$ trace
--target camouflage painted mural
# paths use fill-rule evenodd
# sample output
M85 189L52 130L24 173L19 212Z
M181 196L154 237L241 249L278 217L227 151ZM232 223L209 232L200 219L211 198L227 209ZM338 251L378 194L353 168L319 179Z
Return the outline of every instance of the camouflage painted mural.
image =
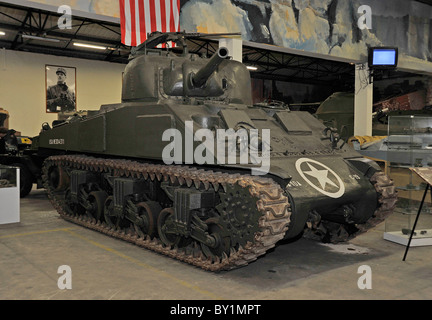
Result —
M73 10L77 10L111 17L119 17L119 4L118 0L31 0L31 2L35 2L44 4L49 5L57 6L66 5L70 6Z
M402 53L425 60L432 61L432 7L415 1L397 0L291 0L267 0L263 1L247 0L220 0L216 1L202 0L189 0L182 6L180 23L182 28L188 31L209 32L241 32L244 40L272 44L284 47L350 58L360 58L361 54L366 55L368 46L398 46ZM359 23L364 23L365 19L370 19L370 28L360 28Z
M243 40L274 45L341 57L359 59L367 54L367 46L397 46L403 54L428 61L432 61L432 6L411 0L259 0L181 0L180 29L191 32L215 33L220 32L241 32ZM119 17L118 0L32 0L36 2L57 6L66 4L77 10L113 17Z

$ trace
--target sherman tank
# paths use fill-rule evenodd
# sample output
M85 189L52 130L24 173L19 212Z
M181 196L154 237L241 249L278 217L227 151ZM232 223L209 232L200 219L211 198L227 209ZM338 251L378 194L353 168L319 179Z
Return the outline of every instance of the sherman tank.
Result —
M250 73L242 63L232 60L228 48L220 47L210 59L188 52L186 33L152 33L144 44L133 49L124 73L121 103L101 106L99 110L86 117L76 115L52 126L45 125L39 136L33 139L33 146L41 157L45 158L43 169L44 186L53 205L64 219L209 271L229 270L246 265L261 256L283 239L294 239L302 236L332 243L350 240L381 222L392 212L396 201L395 188L376 163L365 158L341 141L335 129L327 127L307 112L292 112L285 106L252 103ZM175 42L177 51L154 49L158 45L169 41Z

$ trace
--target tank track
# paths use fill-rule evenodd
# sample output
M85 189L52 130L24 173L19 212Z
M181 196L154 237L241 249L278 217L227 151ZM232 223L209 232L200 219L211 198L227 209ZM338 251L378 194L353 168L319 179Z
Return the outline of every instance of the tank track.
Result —
M188 167L150 164L126 160L103 159L80 155L63 155L59 156L51 156L45 160L43 168L43 177L44 185L51 203L63 219L85 227L125 241L206 270L214 272L233 269L246 265L265 253L284 237L290 221L291 210L288 198L280 186L271 179L255 176L223 173ZM156 237L150 238L149 236L139 237L133 227L112 229L104 222L98 221L85 215L77 215L69 212L65 206L64 193L56 190L49 184L48 173L51 166L58 166L111 174L120 177L132 177L163 181L177 182L188 187L203 187L207 190L211 185L216 191L233 185L237 188L248 189L250 196L256 199L256 209L261 214L257 223L259 230L253 235L254 241L249 241L244 245L237 248L231 247L229 255L223 253L222 257L206 257L201 248L194 242L187 247L179 248L166 246Z
M378 171L370 178L370 182L373 184L378 195L378 206L371 218L369 218L364 224L354 224L355 231L349 230L347 229L347 225L329 222L325 223L315 217L315 221L308 221L307 225L310 228L305 230L304 237L315 240L320 240L324 242L337 243L346 242L364 233L380 224L389 216L393 213L397 200L397 192L393 182L383 171Z
M386 218L392 214L395 208L397 200L397 192L393 182L384 172L378 171L370 178L371 183L373 184L378 194L378 201L379 205L374 214L370 219L363 224L355 225L359 230L355 233L350 236L347 240L349 240L361 234L366 232L372 228L383 222Z

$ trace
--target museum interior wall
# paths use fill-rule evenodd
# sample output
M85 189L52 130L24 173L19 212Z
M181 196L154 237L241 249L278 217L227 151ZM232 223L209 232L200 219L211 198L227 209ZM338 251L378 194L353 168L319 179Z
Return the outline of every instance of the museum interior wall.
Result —
M46 82L45 69L46 65L69 67L76 68L76 90L77 110L97 110L103 104L117 103L121 101L122 73L126 65L121 64L64 57L0 49L0 107L9 111L9 127L21 132L23 135L32 136L38 135L43 122L50 123L58 117L58 113L46 113ZM68 84L68 78L65 83Z

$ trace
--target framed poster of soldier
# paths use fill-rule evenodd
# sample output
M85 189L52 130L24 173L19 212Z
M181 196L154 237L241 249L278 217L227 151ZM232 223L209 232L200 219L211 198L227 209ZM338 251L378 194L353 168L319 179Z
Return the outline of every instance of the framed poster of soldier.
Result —
M51 65L45 65L46 81L46 113L70 112L76 111L76 68L72 67L57 66Z

